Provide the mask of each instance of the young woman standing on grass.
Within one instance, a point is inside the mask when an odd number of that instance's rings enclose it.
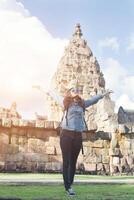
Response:
[[[86,127],[84,117],[84,113],[85,109],[94,104],[95,104],[106,95],[110,94],[112,91],[109,90],[102,94],[97,95],[88,100],[85,100],[81,98],[81,92],[78,86],[74,87],[72,87],[67,93],[67,94],[63,99],[62,97],[54,98],[57,96],[55,96],[50,93],[49,94],[62,106],[63,106],[65,111],[61,123],[60,145],[62,153],[63,163],[63,175],[64,185],[65,189],[69,195],[75,195],[75,193],[72,187],[73,182],[76,168],[76,164],[78,156],[82,146],[82,132],[86,130]]]

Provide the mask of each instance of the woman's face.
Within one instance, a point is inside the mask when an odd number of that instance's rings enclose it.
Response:
[[[72,88],[70,92],[70,93],[72,97],[79,96],[80,96],[80,92],[79,88]]]

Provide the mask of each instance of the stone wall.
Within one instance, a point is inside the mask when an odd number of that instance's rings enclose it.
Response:
[[[59,136],[56,131],[56,122],[52,122],[44,121],[45,127],[37,126],[33,127],[32,125],[26,125],[26,123],[20,126],[15,126],[12,124],[5,123],[1,123],[0,128],[0,171],[3,172],[62,172],[62,159],[61,152],[59,144]],[[82,150],[80,153],[77,164],[77,171],[80,173],[105,174],[112,174],[123,173],[128,174],[133,173],[134,169],[134,127],[129,125],[120,125],[117,131],[112,135],[106,132],[95,132],[91,131],[85,134],[84,141],[83,140],[84,155],[82,155]],[[38,123],[39,126],[43,122]]]

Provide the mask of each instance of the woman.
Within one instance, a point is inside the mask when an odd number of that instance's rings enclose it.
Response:
[[[67,95],[64,99],[60,98],[60,104],[64,106],[64,110],[65,110],[62,121],[61,122],[61,127],[62,129],[60,137],[60,146],[62,151],[63,165],[63,176],[65,189],[69,195],[75,195],[75,193],[71,186],[72,186],[74,178],[76,168],[76,164],[79,153],[82,146],[82,132],[87,129],[86,128],[84,117],[84,113],[85,109],[92,105],[96,103],[106,95],[111,93],[113,91],[108,91],[102,94],[98,95],[95,96],[88,100],[83,100],[80,95],[80,91],[78,87],[73,87],[68,91]],[[52,95],[51,95],[51,96],[55,97]]]

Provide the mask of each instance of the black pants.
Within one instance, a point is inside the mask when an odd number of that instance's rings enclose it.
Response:
[[[79,153],[82,146],[82,137],[81,132],[70,131],[66,130],[62,130],[60,138],[60,144],[62,152],[63,164],[63,174],[64,184],[66,191],[72,185],[74,178],[76,168],[76,164]]]

